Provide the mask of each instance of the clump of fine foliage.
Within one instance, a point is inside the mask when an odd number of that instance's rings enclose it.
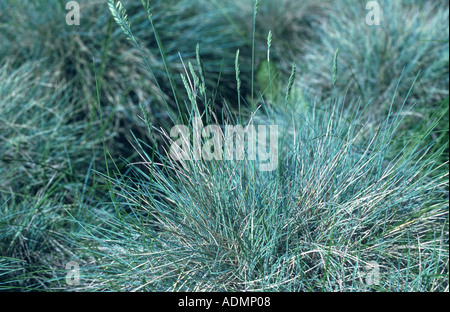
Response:
[[[357,1],[234,1],[227,6],[216,0],[150,1],[91,1],[81,3],[81,26],[55,24],[55,14],[63,19],[66,13],[63,1],[49,0],[41,2],[11,1],[8,6],[0,2],[0,53],[0,290],[87,291],[448,291],[449,220],[448,215],[448,3],[378,0],[383,15],[379,27],[365,24],[366,5]],[[272,171],[259,171],[260,160],[177,160],[170,156],[170,129],[176,124],[185,124],[192,134],[192,119],[199,118],[205,124],[232,125],[276,125],[278,129],[277,167]],[[80,284],[67,284],[68,263],[79,263]]]

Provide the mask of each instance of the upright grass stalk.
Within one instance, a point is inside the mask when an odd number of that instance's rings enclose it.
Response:
[[[241,95],[240,91],[241,85],[241,81],[239,75],[240,75],[239,60],[239,48],[236,52],[235,63],[236,82],[237,86],[237,90],[238,106],[238,116],[239,124],[241,124]]]
[[[252,37],[252,58],[251,79],[251,107],[252,113],[256,107],[255,103],[254,102],[254,81],[255,61],[255,44],[256,24],[256,20],[258,9],[258,4],[259,6],[258,0],[254,0],[253,18]]]
[[[270,51],[272,40],[272,33],[270,30],[267,37],[267,59],[268,69],[269,83],[271,98],[272,103],[274,100],[274,96],[273,92],[271,74],[270,65]],[[273,106],[273,103],[272,104]]]
[[[164,48],[153,20],[153,14],[150,7],[149,0],[145,1],[146,0],[141,0],[142,5],[146,10],[148,19],[150,22],[153,32],[155,38],[157,43],[160,54],[161,55],[166,72],[174,98],[177,107],[179,112],[179,117],[182,121],[186,121],[184,116],[186,116],[186,112],[184,106],[179,103],[180,98],[179,97],[176,84],[173,77],[174,77],[170,68]]]
[[[335,86],[337,81],[338,67],[338,57],[339,49],[336,49],[333,60],[333,69],[332,82],[333,86]]]

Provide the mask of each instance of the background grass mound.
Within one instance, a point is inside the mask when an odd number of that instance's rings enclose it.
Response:
[[[334,4],[334,8],[316,30],[318,36],[305,45],[305,53],[300,57],[303,68],[301,85],[324,98],[332,96],[332,85],[331,80],[333,55],[338,48],[339,79],[336,85],[341,89],[348,88],[347,99],[351,107],[360,99],[364,104],[370,101],[373,105],[367,111],[368,116],[372,117],[370,122],[377,123],[387,115],[391,101],[392,94],[395,89],[403,100],[409,93],[407,106],[414,105],[413,109],[402,113],[407,115],[397,138],[408,140],[419,135],[422,130],[437,111],[443,113],[443,117],[434,131],[433,139],[440,137],[441,142],[448,142],[448,114],[444,110],[449,105],[440,105],[449,97],[449,29],[447,25],[449,20],[448,2],[396,1],[378,1],[381,15],[380,25],[366,25],[365,18],[367,13],[366,2],[342,1]],[[442,164],[448,160],[448,149],[441,158]],[[403,103],[397,100],[397,109]],[[414,89],[409,90],[414,83]]]
[[[42,66],[51,68],[61,80],[73,85],[72,97],[78,104],[76,119],[86,123],[96,117],[96,83],[100,93],[100,103],[105,121],[105,133],[108,139],[108,145],[117,152],[112,155],[118,160],[121,156],[128,157],[133,152],[127,140],[131,139],[130,128],[141,136],[147,135],[145,125],[138,116],[140,102],[148,108],[152,121],[156,124],[170,119],[164,101],[167,101],[172,110],[176,109],[175,99],[171,90],[156,38],[140,1],[124,1],[134,35],[139,39],[140,49],[136,48],[126,40],[121,30],[117,28],[105,1],[80,1],[81,20],[79,26],[69,26],[65,24],[66,9],[64,1],[56,0],[44,1],[13,1],[0,4],[0,22],[2,29],[0,40],[4,43],[0,48],[0,57],[15,55],[14,68],[29,60],[41,60]],[[179,74],[185,72],[179,56],[188,58],[194,56],[196,44],[201,43],[204,66],[210,73],[206,81],[211,89],[215,89],[220,81],[220,90],[216,90],[218,99],[229,96],[234,85],[234,59],[236,49],[247,44],[234,30],[225,16],[230,9],[202,0],[194,1],[152,1],[153,21],[160,39],[164,44],[165,54],[170,65],[169,69],[175,81],[175,86],[182,90],[183,86]],[[243,58],[242,62],[247,64],[241,75],[250,77],[250,65],[249,58]],[[159,86],[150,73],[143,57],[144,54],[159,83]]]
[[[363,2],[356,5],[351,1],[343,1],[336,5],[325,22],[316,29],[319,40],[310,41],[305,47],[306,51],[303,60],[305,68],[305,83],[316,90],[330,94],[332,57],[339,48],[339,73],[341,80],[337,84],[343,88],[348,87],[350,97],[355,100],[361,98],[364,104],[372,100],[374,109],[388,109],[392,93],[395,89],[399,77],[403,74],[403,79],[399,88],[400,97],[404,99],[417,74],[418,78],[417,86],[409,98],[418,102],[418,106],[431,109],[448,97],[449,83],[449,45],[448,41],[449,31],[447,24],[449,17],[448,4],[416,1],[379,1],[381,16],[380,25],[366,25],[365,17],[368,12]]]
[[[52,276],[54,255],[63,252],[53,236],[62,228],[67,228],[68,224],[62,220],[68,210],[77,215],[79,200],[96,195],[87,185],[86,177],[91,169],[94,161],[99,158],[95,151],[101,147],[101,138],[91,130],[98,127],[98,122],[85,123],[74,121],[78,111],[77,102],[72,99],[72,87],[63,83],[51,68],[42,69],[37,62],[28,61],[17,68],[13,68],[14,59],[6,62],[0,69],[0,186],[0,249],[3,261],[0,268],[14,271],[13,277],[4,279],[5,286],[40,287],[42,282]]]

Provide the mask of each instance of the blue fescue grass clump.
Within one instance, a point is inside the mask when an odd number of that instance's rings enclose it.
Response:
[[[448,271],[448,173],[433,174],[441,166],[436,160],[447,146],[442,147],[424,160],[421,144],[435,125],[433,121],[420,139],[412,140],[393,158],[389,157],[393,138],[402,121],[401,114],[387,117],[378,127],[367,126],[362,115],[363,107],[346,110],[339,96],[317,109],[314,103],[299,111],[292,80],[287,82],[285,107],[275,112],[266,106],[266,114],[248,119],[243,124],[267,118],[280,126],[278,169],[268,172],[259,171],[256,162],[247,159],[239,161],[176,161],[167,154],[160,154],[152,143],[136,139],[136,147],[142,157],[141,162],[129,164],[129,175],[109,177],[111,198],[114,208],[101,208],[93,218],[102,221],[102,227],[73,218],[83,231],[71,234],[70,238],[81,254],[96,257],[95,269],[83,271],[84,290],[109,290],[113,289],[153,291],[445,291]],[[201,101],[209,104],[213,93],[196,98],[191,94],[202,86],[198,79],[185,90],[191,99],[189,119],[203,115],[197,108]],[[377,264],[380,275],[370,283],[370,266]],[[167,152],[170,144],[168,131],[149,127],[149,132],[162,131],[167,138]],[[228,115],[227,123],[237,122],[233,115]]]
[[[439,22],[448,18],[448,4],[380,2],[384,24],[367,30],[364,7],[351,2],[282,0],[277,4],[260,1],[235,1],[226,7],[218,1],[108,1],[104,3],[90,2],[82,4],[84,24],[77,28],[57,28],[44,4],[11,1],[11,24],[0,9],[1,39],[7,42],[0,50],[0,151],[0,290],[126,291],[448,291],[448,91],[448,27]],[[260,160],[176,160],[168,154],[172,140],[169,129],[176,124],[187,125],[191,133],[194,117],[209,125],[278,125],[277,167],[272,171],[260,171]],[[79,263],[80,285],[67,284],[68,261]],[[61,1],[48,0],[62,18],[65,12]],[[28,25],[21,16],[34,17]]]
[[[89,129],[97,128],[99,123],[95,119],[90,123],[77,122],[73,120],[80,109],[71,97],[71,86],[60,82],[59,76],[51,69],[44,70],[39,67],[39,62],[28,62],[15,69],[8,60],[0,69],[0,131],[1,135],[0,148],[0,160],[2,164],[0,170],[3,181],[2,193],[14,193],[18,190],[18,196],[23,198],[38,191],[50,180],[63,178],[65,182],[70,182],[80,168],[84,169],[91,161],[94,154],[95,146],[101,142],[101,137],[90,132]],[[40,79],[35,78],[40,75]]]
[[[348,88],[347,99],[351,107],[360,100],[364,103],[371,102],[371,106],[367,111],[368,116],[372,116],[372,122],[379,123],[389,111],[391,94],[396,88],[400,99],[408,97],[408,105],[414,104],[413,108],[407,112],[398,112],[406,115],[395,144],[400,141],[398,153],[405,141],[420,135],[422,128],[426,128],[435,114],[443,113],[443,117],[430,137],[444,143],[448,140],[448,124],[449,120],[445,105],[440,105],[449,97],[449,30],[448,25],[449,17],[448,2],[398,1],[378,1],[380,12],[380,25],[366,25],[366,16],[370,11],[365,7],[366,2],[341,1],[337,3],[317,29],[318,36],[305,46],[305,52],[301,57],[302,85],[325,99],[333,94],[331,79],[332,70],[331,59],[335,51],[339,49],[338,65],[340,78],[337,82],[339,89]],[[448,150],[441,156],[441,163],[445,163],[448,158]],[[397,101],[396,108],[400,107],[402,101]],[[398,77],[402,78],[397,89]],[[409,92],[413,82],[416,86]]]
[[[72,215],[78,215],[80,202],[89,202],[93,197],[97,196],[89,186],[96,184],[95,177],[90,180],[86,178],[101,154],[94,151],[99,150],[102,137],[91,129],[98,129],[98,121],[93,119],[91,123],[75,121],[75,117],[80,108],[72,97],[72,85],[65,84],[53,67],[43,69],[38,61],[29,61],[14,69],[15,59],[5,59],[5,63],[0,68],[0,260],[0,289],[32,289],[45,288],[48,279],[54,276],[55,267],[67,253],[67,249],[55,239],[54,234],[67,229],[66,211],[70,211]],[[96,168],[100,171],[103,166],[97,162]]]
[[[105,211],[95,217],[104,220],[105,228],[79,223],[87,231],[73,237],[81,252],[99,256],[100,273],[86,272],[88,290],[109,290],[121,285],[121,290],[174,291],[312,291],[322,290],[360,291],[372,289],[382,291],[445,291],[448,257],[448,217],[447,174],[433,175],[440,151],[425,162],[413,159],[422,152],[415,143],[408,147],[392,162],[385,158],[398,121],[386,121],[382,130],[372,131],[361,125],[356,117],[349,123],[337,105],[332,105],[325,114],[301,113],[294,115],[296,138],[279,152],[280,168],[273,172],[259,172],[252,161],[193,162],[189,161],[180,163],[169,160],[164,164],[154,162],[148,148],[141,141],[142,164],[130,164],[131,175],[122,179],[113,179],[115,212]],[[381,267],[380,285],[366,285],[362,274],[373,260]],[[361,143],[357,138],[364,131],[371,131],[371,136]]]
[[[116,159],[133,150],[128,146],[129,128],[133,126],[133,131],[141,136],[146,136],[145,124],[137,117],[139,112],[139,103],[145,103],[153,123],[167,118],[167,108],[163,101],[168,101],[172,108],[176,110],[175,100],[168,80],[164,62],[160,56],[157,39],[148,19],[147,11],[143,9],[141,1],[135,0],[124,1],[133,33],[140,42],[140,50],[125,39],[121,29],[117,28],[105,1],[79,1],[81,17],[79,26],[69,26],[65,24],[65,17],[68,12],[65,8],[65,1],[55,0],[44,1],[11,1],[0,3],[0,22],[1,26],[0,39],[0,59],[15,54],[14,66],[19,66],[29,60],[41,59],[43,66],[52,67],[54,71],[60,73],[59,78],[74,85],[72,92],[80,107],[76,119],[88,122],[96,108],[92,100],[95,96],[95,86],[97,78],[101,96],[101,106],[109,124],[104,131],[117,150]],[[202,45],[203,64],[210,74],[206,77],[208,86],[212,89],[220,83],[221,90],[217,90],[217,99],[228,96],[234,84],[233,60],[236,49],[247,44],[242,35],[238,35],[226,17],[230,14],[231,9],[219,4],[204,0],[188,1],[152,1],[152,20],[160,40],[164,45],[164,53],[177,88],[182,90],[183,86],[178,74],[183,70],[179,57],[193,57],[197,43]],[[145,54],[148,62],[160,82],[161,90],[152,78],[144,61],[141,52]],[[243,70],[243,77],[249,76],[251,71]],[[247,58],[242,58],[241,62],[250,64]]]
[[[448,96],[449,82],[449,42],[449,31],[448,24],[449,16],[448,3],[442,2],[402,1],[378,1],[380,10],[380,25],[366,25],[366,15],[370,12],[365,8],[366,2],[361,2],[356,4],[351,1],[344,1],[335,4],[327,19],[318,27],[319,40],[311,41],[306,50],[303,60],[305,64],[305,84],[314,87],[315,91],[330,94],[330,81],[331,67],[330,60],[336,49],[339,49],[340,85],[349,88],[349,95],[356,99],[361,98],[364,103],[372,99],[375,109],[388,110],[391,94],[396,87],[397,80],[403,72],[405,76],[399,87],[400,97],[405,97],[415,77],[419,75],[418,84],[410,96],[410,100],[415,100],[422,106],[436,106]]]

